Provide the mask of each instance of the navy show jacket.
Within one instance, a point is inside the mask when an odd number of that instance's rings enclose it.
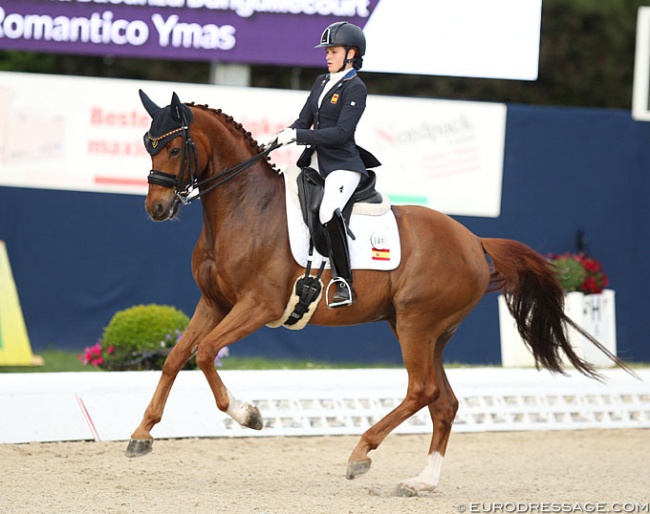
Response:
[[[301,165],[307,165],[315,146],[317,151],[319,171],[323,177],[335,170],[357,171],[367,176],[366,166],[360,154],[360,150],[355,141],[355,131],[366,105],[367,90],[365,84],[358,76],[355,69],[351,69],[344,77],[326,93],[319,109],[318,100],[329,78],[329,74],[319,75],[313,85],[307,100],[297,119],[290,127],[296,129],[297,143],[309,145],[298,162]]]

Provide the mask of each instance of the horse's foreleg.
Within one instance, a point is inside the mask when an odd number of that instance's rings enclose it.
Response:
[[[263,420],[259,409],[254,405],[237,400],[231,392],[227,389],[216,370],[214,363],[214,358],[207,357],[210,362],[208,365],[203,367],[199,364],[207,380],[211,390],[215,398],[217,406],[221,411],[226,413],[234,420],[242,426],[256,430],[261,430],[263,427]],[[197,363],[199,358],[197,354]]]
[[[173,384],[179,372],[190,358],[195,350],[197,342],[209,329],[211,323],[206,323],[210,318],[200,302],[192,319],[181,339],[172,349],[164,362],[161,376],[153,396],[145,412],[141,423],[132,434],[126,452],[127,457],[134,457],[148,454],[152,450],[153,440],[150,431],[162,418],[163,411]]]
[[[401,483],[398,490],[401,495],[416,495],[422,492],[434,491],[438,484],[442,470],[444,457],[451,432],[452,424],[458,409],[458,401],[448,381],[443,367],[442,354],[443,343],[436,347],[434,358],[435,380],[437,381],[440,393],[434,401],[428,405],[434,429],[431,442],[423,471],[418,476]]]
[[[148,454],[152,450],[153,440],[150,432],[154,425],[158,423],[162,418],[163,411],[173,384],[178,373],[191,356],[191,344],[182,345],[183,339],[173,348],[165,361],[160,379],[153,396],[148,406],[145,411],[143,418],[140,424],[132,434],[126,452],[127,457],[134,457]]]
[[[258,304],[252,301],[245,304],[241,302],[235,305],[226,317],[214,328],[200,344],[196,356],[197,365],[204,373],[219,409],[243,426],[257,430],[262,430],[263,422],[259,409],[254,405],[238,401],[225,386],[216,370],[214,362],[219,351],[224,347],[243,338],[257,330],[271,319],[268,312],[260,309]]]

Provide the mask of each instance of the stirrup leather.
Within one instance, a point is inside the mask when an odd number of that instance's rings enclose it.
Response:
[[[334,308],[346,306],[352,304],[353,299],[352,292],[350,285],[343,277],[335,277],[330,280],[326,290],[326,302],[328,308]],[[339,287],[345,291],[340,291],[348,294],[346,298],[336,298],[336,292],[338,291]],[[335,291],[330,302],[330,290],[332,286],[335,286]]]

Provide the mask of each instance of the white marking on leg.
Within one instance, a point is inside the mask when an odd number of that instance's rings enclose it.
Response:
[[[241,425],[247,422],[250,412],[250,407],[248,404],[241,402],[234,397],[228,389],[229,406],[226,412],[230,417]]]
[[[408,480],[402,483],[402,486],[404,486],[415,491],[433,491],[437,487],[442,471],[444,457],[438,452],[434,452],[428,455],[424,469],[417,477]]]

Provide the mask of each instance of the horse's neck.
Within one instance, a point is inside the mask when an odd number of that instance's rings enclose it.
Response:
[[[268,167],[264,162],[255,164],[241,173],[236,177],[213,190],[202,200],[204,223],[204,232],[213,240],[224,239],[231,242],[236,241],[243,235],[247,233],[253,233],[259,235],[275,232],[278,226],[285,227],[286,221],[283,180]]]
[[[284,206],[284,182],[275,172],[266,160],[262,159],[207,194],[202,200],[204,219],[204,234],[216,244],[220,240],[230,244],[242,238],[247,233],[258,234],[275,233],[279,224],[285,232],[286,216]],[[216,125],[208,131],[211,135],[210,147],[214,150],[207,169],[207,176],[216,176],[225,170],[238,165],[255,156],[256,150],[252,144],[252,139],[229,116],[219,115],[215,117]],[[279,232],[275,237],[282,237]],[[243,142],[241,134],[245,134]]]

